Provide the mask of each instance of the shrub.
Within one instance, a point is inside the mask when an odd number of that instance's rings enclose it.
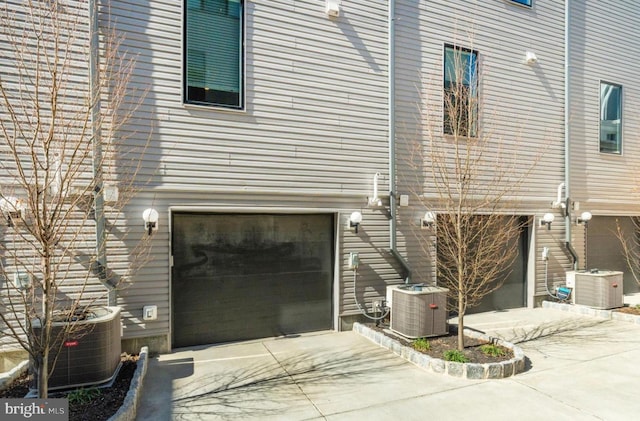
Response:
[[[416,350],[422,352],[431,350],[430,349],[430,342],[425,338],[418,338],[412,342],[412,347]]]
[[[453,350],[448,350],[444,352],[444,359],[447,361],[463,363],[465,363],[469,361],[468,359],[461,351],[452,349]]]
[[[480,349],[485,355],[493,357],[501,357],[505,355],[506,355],[506,351],[501,347],[495,344],[491,343],[492,344],[484,344],[480,346]]]
[[[94,399],[101,395],[101,391],[96,388],[92,388],[86,389],[82,388],[70,392],[67,396],[69,403],[74,404],[85,404],[90,403]]]

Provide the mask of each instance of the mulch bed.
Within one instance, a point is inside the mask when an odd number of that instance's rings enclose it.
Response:
[[[612,310],[618,312],[623,313],[636,315],[640,315],[640,308],[633,306],[634,307],[627,306],[629,307],[623,307],[615,309]]]
[[[88,402],[84,403],[69,403],[69,421],[104,421],[116,413],[122,404],[129,390],[130,383],[136,369],[137,355],[133,355],[123,354],[122,359],[123,364],[114,383],[111,387],[99,389],[99,394]],[[31,379],[29,375],[24,375],[19,378],[7,389],[0,393],[0,398],[23,398],[29,391],[29,386]],[[67,396],[69,392],[52,392],[48,395],[52,398],[63,398]]]
[[[465,347],[463,353],[470,363],[476,363],[480,364],[506,361],[514,358],[513,350],[499,346],[505,353],[501,356],[491,356],[484,353],[479,347],[490,342],[465,336]],[[457,334],[450,325],[449,334],[442,336],[426,338],[429,342],[430,348],[428,351],[419,351],[434,358],[445,359],[444,352],[457,349]],[[386,323],[376,327],[375,323],[365,323],[366,326],[396,340],[405,346],[412,347],[413,340],[405,338],[391,331]]]

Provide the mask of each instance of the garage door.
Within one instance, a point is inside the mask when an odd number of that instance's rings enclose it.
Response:
[[[172,278],[172,318],[173,346],[178,347],[277,336],[302,332],[328,329],[332,327],[333,240],[334,218],[329,214],[298,214],[294,215],[177,213],[173,215],[172,238],[173,267]]]
[[[587,226],[586,233],[587,238],[586,245],[586,268],[591,269],[612,270],[624,272],[624,280],[623,285],[625,294],[636,293],[640,291],[638,284],[635,281],[630,271],[625,258],[621,242],[617,235],[617,224],[619,224],[624,233],[631,238],[634,234],[636,230],[631,217],[594,216]]]
[[[513,240],[507,247],[518,247],[518,254],[509,270],[509,274],[500,288],[485,296],[477,307],[472,308],[467,311],[469,314],[492,311],[496,311],[508,309],[524,307],[526,304],[526,280],[527,268],[528,246],[528,230],[523,228],[518,238]],[[522,217],[520,221],[521,225],[526,227],[527,218]]]

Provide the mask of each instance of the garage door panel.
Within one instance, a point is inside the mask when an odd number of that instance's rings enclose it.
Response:
[[[173,243],[174,265],[172,290],[174,346],[182,346],[256,338],[331,328],[331,297],[333,274],[333,215],[231,215],[209,214],[176,214],[174,218]]]
[[[636,283],[627,263],[621,241],[617,235],[618,224],[628,238],[632,239],[634,235],[639,235],[631,217],[595,216],[588,224],[586,231],[586,269],[592,269],[622,271],[624,277],[623,282],[624,294],[632,294],[640,292],[640,286]]]

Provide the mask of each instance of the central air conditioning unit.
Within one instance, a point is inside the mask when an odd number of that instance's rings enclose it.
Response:
[[[614,271],[591,270],[593,271],[578,271],[571,275],[573,286],[573,303],[599,309],[608,309],[621,307],[624,305],[623,296],[623,272]]]
[[[66,315],[60,317],[66,320],[72,318],[73,331],[53,344],[54,350],[60,347],[60,352],[53,370],[49,377],[49,389],[51,390],[92,385],[97,385],[111,381],[117,374],[121,365],[121,330],[120,307],[95,306],[80,314]],[[56,338],[62,333],[69,323],[65,321],[54,321],[52,329],[52,337]],[[41,330],[38,319],[33,321],[35,335],[39,335]],[[37,389],[37,376],[34,376],[34,384]]]
[[[419,285],[409,285],[389,286],[387,291],[388,301],[391,308],[391,321],[390,326],[391,330],[407,338],[418,338],[448,334],[447,321],[447,289],[431,286]]]

